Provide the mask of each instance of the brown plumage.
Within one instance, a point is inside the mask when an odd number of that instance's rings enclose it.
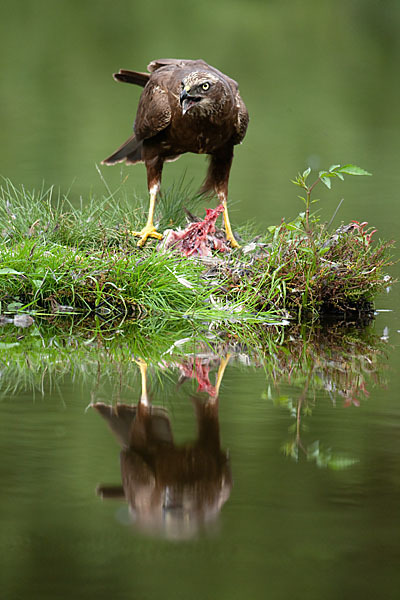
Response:
[[[174,536],[195,534],[202,524],[217,516],[230,494],[232,482],[228,453],[221,448],[218,417],[219,391],[224,372],[229,362],[230,355],[220,360],[215,386],[209,380],[209,360],[197,358],[178,363],[183,382],[186,378],[196,377],[200,391],[207,393],[207,398],[196,396],[192,398],[195,409],[198,429],[197,438],[182,445],[175,442],[168,413],[164,407],[152,405],[147,389],[147,364],[139,359],[142,383],[142,392],[137,406],[117,403],[114,407],[100,402],[92,405],[106,421],[122,449],[120,458],[122,485],[100,485],[96,491],[104,498],[126,498],[137,525],[145,531]]]
[[[227,238],[234,247],[238,245],[231,230],[227,207],[228,180],[233,156],[233,147],[244,139],[248,123],[248,112],[240,96],[236,82],[202,60],[159,59],[148,64],[148,73],[123,70],[113,75],[116,80],[135,84],[144,87],[140,98],[134,126],[134,134],[111,155],[102,162],[109,165],[124,161],[129,165],[144,161],[147,171],[148,187],[150,195],[150,207],[147,223],[141,232],[134,233],[140,237],[138,245],[143,245],[148,237],[163,238],[154,228],[153,217],[156,197],[160,187],[163,162],[175,160],[187,152],[210,155],[211,159],[206,179],[201,189],[202,193],[213,189],[224,206],[224,219]]]

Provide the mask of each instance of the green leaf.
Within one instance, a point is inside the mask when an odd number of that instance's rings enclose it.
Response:
[[[330,469],[335,470],[342,470],[350,467],[359,462],[357,459],[349,457],[341,456],[332,456],[328,462],[327,465]]]
[[[0,269],[0,275],[24,275],[23,273],[11,268],[4,268]]]
[[[321,180],[328,189],[331,189],[331,181],[329,177],[324,176],[320,176],[320,178]]]
[[[300,179],[295,179],[297,180],[290,180],[291,182],[292,183],[300,187],[304,187],[304,183],[299,180]]]
[[[333,165],[331,166],[330,166],[328,170],[329,170],[329,172],[335,171],[336,169],[340,168],[340,165]]]
[[[351,175],[366,175],[371,176],[372,174],[361,168],[355,165],[348,164],[340,168],[340,172],[343,173]]]
[[[19,346],[20,344],[19,342],[9,343],[4,343],[0,342],[0,349],[8,349]]]
[[[311,171],[311,168],[309,167],[303,172],[302,176],[303,180],[306,180],[309,175]]]
[[[328,466],[329,462],[331,459],[331,455],[329,449],[326,453],[324,452],[320,452],[316,458],[316,465],[320,468],[325,468]]]
[[[21,302],[10,302],[7,307],[7,311],[11,312],[15,312],[19,310],[23,305]]]
[[[292,441],[289,441],[282,446],[281,449],[284,455],[292,458],[296,460],[297,462],[298,458],[298,448],[296,443]]]
[[[339,172],[336,172],[336,176],[342,180],[342,181],[344,180],[344,176]]]
[[[319,440],[316,440],[316,441],[309,445],[307,449],[307,459],[309,460],[313,460],[317,458],[320,452],[319,444]]]
[[[291,399],[289,396],[282,395],[276,399],[276,403],[282,406],[286,406],[290,403]]]

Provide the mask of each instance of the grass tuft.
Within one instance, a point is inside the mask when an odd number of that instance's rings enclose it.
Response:
[[[372,241],[373,231],[364,223],[352,223],[333,232],[310,214],[302,214],[293,222],[269,227],[262,237],[255,237],[251,227],[242,228],[242,249],[228,255],[217,255],[204,261],[185,258],[176,254],[159,252],[154,242],[144,249],[139,249],[131,232],[142,224],[147,207],[111,193],[101,199],[91,198],[77,207],[53,187],[30,191],[5,179],[0,189],[0,227],[3,243],[0,249],[0,312],[31,311],[38,313],[73,312],[93,312],[104,318],[128,315],[140,318],[163,315],[171,319],[187,319],[195,321],[284,323],[287,317],[298,320],[335,312],[354,315],[368,312],[376,295],[391,283],[386,271],[391,262],[389,251],[392,243]],[[198,208],[201,198],[192,194],[183,181],[165,192],[158,205],[162,228],[181,226],[185,219],[184,207],[191,211]]]

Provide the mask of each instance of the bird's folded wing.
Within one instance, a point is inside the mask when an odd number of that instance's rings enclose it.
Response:
[[[207,63],[201,59],[195,60],[180,59],[166,58],[160,58],[162,59],[157,59],[150,62],[147,67],[148,71],[151,73],[163,67],[171,66],[172,67],[184,67],[190,65],[197,64],[200,66],[208,67]]]
[[[245,136],[249,121],[249,117],[247,109],[239,93],[237,91],[236,98],[236,105],[238,110],[237,115],[237,120],[235,126],[236,134],[234,137],[234,144],[240,144]]]
[[[104,159],[101,164],[111,165],[120,162],[125,161],[129,164],[134,164],[142,161],[142,141],[137,139],[134,133],[111,155]]]
[[[171,120],[171,109],[168,91],[156,82],[150,81],[142,93],[139,103],[135,121],[134,130],[138,140],[142,140],[150,138],[154,136],[168,126]]]

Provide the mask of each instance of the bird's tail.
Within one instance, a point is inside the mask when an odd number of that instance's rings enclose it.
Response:
[[[117,406],[110,405],[100,402],[90,405],[97,411],[98,411],[105,420],[121,446],[127,448],[130,444],[130,438],[133,421],[135,420],[137,412],[136,407],[130,406],[123,404],[117,404]]]
[[[138,72],[124,69],[120,69],[118,73],[113,74],[114,79],[121,82],[124,82],[138,85],[144,88],[150,77],[150,73]]]
[[[137,139],[134,134],[123,143],[114,153],[102,161],[102,164],[111,165],[119,162],[126,161],[127,164],[133,164],[138,163],[143,161],[142,156],[142,141],[138,140]]]

